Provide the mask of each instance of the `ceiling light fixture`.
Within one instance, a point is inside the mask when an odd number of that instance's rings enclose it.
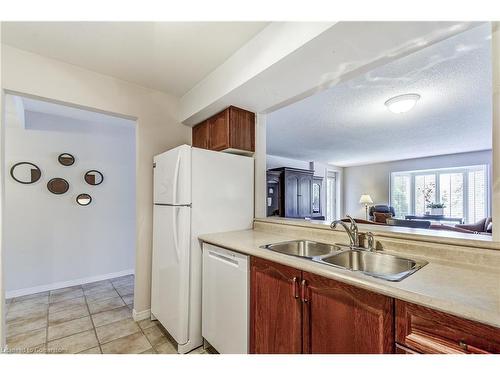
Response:
[[[396,96],[389,99],[384,103],[389,110],[394,113],[404,113],[409,111],[415,106],[417,102],[420,98],[419,94],[412,93],[410,94],[405,94]]]

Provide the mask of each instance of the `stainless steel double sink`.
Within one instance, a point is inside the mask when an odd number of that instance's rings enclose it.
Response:
[[[359,248],[352,248],[346,245],[334,244],[334,245],[305,240],[290,241],[266,245],[260,247],[280,253],[308,259],[320,263],[343,269],[360,272],[364,274],[390,281],[399,281],[415,272],[427,264],[427,262],[414,260]]]

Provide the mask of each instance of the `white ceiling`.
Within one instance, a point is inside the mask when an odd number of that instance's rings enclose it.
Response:
[[[266,26],[267,22],[2,22],[2,43],[83,67],[87,69],[179,96],[184,94]]]
[[[267,118],[267,150],[269,154],[304,160],[325,162],[341,166],[347,166],[487,149],[491,148],[492,83],[491,74],[490,23],[486,23],[347,81],[269,114]],[[418,93],[422,97],[413,110],[404,114],[393,114],[384,106],[384,102],[391,97],[406,93]]]

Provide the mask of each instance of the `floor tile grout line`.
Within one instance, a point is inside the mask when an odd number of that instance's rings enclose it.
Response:
[[[67,338],[78,334],[92,330],[92,329],[85,330],[67,335],[59,337],[53,340],[49,340],[48,330],[49,328],[50,320],[48,314],[47,315],[47,320],[48,318],[47,327],[46,347],[48,351],[48,343],[59,340]],[[62,324],[63,324],[76,320],[85,318],[86,316],[85,316],[73,319],[54,325],[56,326]],[[89,315],[88,316],[92,324],[92,319],[87,305],[87,310],[89,311]],[[81,297],[76,297],[79,298]],[[60,310],[63,311],[65,310]]]
[[[138,322],[134,320],[134,322],[138,327],[140,331],[144,336],[151,346],[151,347],[155,354],[159,354],[154,346],[147,336],[142,328]],[[123,297],[118,291],[113,283],[111,283],[113,287],[120,297],[126,306],[128,307],[128,306],[123,298]],[[134,282],[135,284],[135,279]]]
[[[102,355],[102,349],[101,344],[97,336],[96,327],[93,321],[92,316],[87,298],[83,285],[76,285],[72,287],[75,290],[81,289],[83,295],[78,297],[70,298],[55,302],[50,302],[50,297],[53,292],[62,288],[47,291],[46,317],[45,338],[43,343],[47,352],[48,350],[48,345],[50,342],[66,338],[84,332],[92,330],[96,338],[97,345]],[[51,305],[62,302],[67,302],[82,297],[90,320],[93,328],[57,338],[53,340],[49,340],[50,312]],[[111,284],[112,288],[118,295],[121,300],[124,304],[124,306],[117,307],[107,310],[99,311],[99,313],[105,312],[125,307],[129,308],[116,286],[113,284],[112,279],[102,280],[103,281],[107,281]],[[140,331],[146,338],[154,352],[158,353],[139,324],[135,321]],[[85,316],[59,323],[62,324],[75,320],[85,318]],[[10,309],[10,305],[16,300],[12,298],[9,303],[9,311]],[[27,335],[29,332],[39,330],[37,329],[22,333]],[[102,299],[105,300],[117,297],[104,298]],[[118,285],[125,287],[130,285]],[[65,309],[59,310],[64,312]],[[22,303],[26,301],[18,301]],[[82,351],[89,350],[86,349]],[[96,347],[92,347],[91,349]]]
[[[86,332],[91,330],[95,330],[98,328],[118,322],[119,321],[116,321],[104,324],[98,327],[96,327],[94,323],[93,325],[92,315],[93,314],[89,315],[88,314],[89,320],[90,319],[93,326],[93,328],[87,329],[80,332],[70,334],[65,336],[59,337],[57,339],[51,340],[48,342],[55,341],[61,339],[70,337],[80,333]],[[93,315],[96,315],[101,313],[108,312],[119,309],[120,309],[126,306],[123,306],[115,308],[108,310],[107,310],[94,314]],[[83,316],[83,317],[73,319],[66,322],[61,323],[59,324],[63,324],[69,322],[73,320],[81,319],[87,317],[88,316]],[[106,344],[115,340],[111,340],[111,341],[102,344]],[[98,339],[98,344],[100,344],[99,340]]]
[[[101,345],[98,337],[97,334],[95,325],[93,321],[92,314],[91,314],[87,299],[87,297],[84,292],[84,297],[86,306],[89,313],[89,318],[91,322],[93,329],[94,334],[98,345],[99,351],[100,349],[101,354],[103,354]],[[83,287],[82,288],[83,290]]]

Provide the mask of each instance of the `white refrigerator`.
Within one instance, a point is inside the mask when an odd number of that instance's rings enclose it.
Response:
[[[194,148],[188,145],[182,145],[154,157],[153,255],[152,260],[152,292],[151,313],[169,333],[177,343],[179,353],[186,353],[203,344],[201,329],[202,251],[198,238],[199,234],[247,229],[251,228],[254,215],[254,158]]]

